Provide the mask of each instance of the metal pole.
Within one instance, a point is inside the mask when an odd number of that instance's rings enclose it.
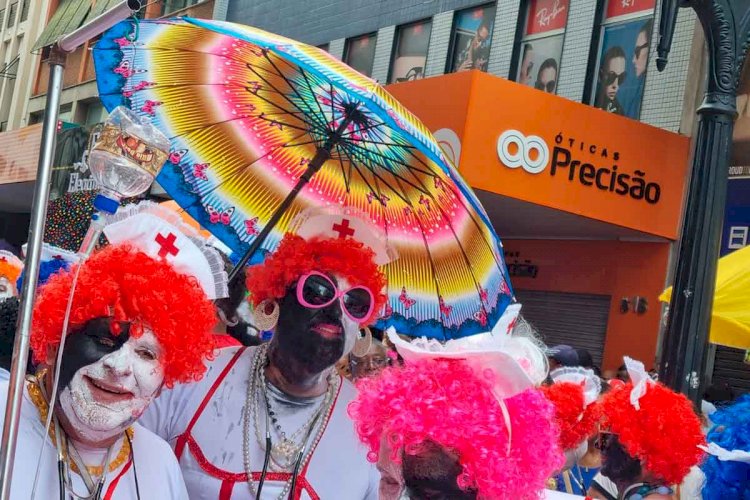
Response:
[[[706,37],[708,52],[707,90],[702,104],[698,110],[698,128],[693,138],[690,181],[676,267],[675,278],[666,335],[663,343],[660,379],[674,389],[684,393],[698,405],[702,397],[703,376],[708,350],[709,331],[725,204],[729,163],[731,159],[732,135],[736,113],[736,89],[747,51],[745,42],[750,34],[750,0],[663,0],[662,5],[662,16],[658,49],[658,63],[660,71],[665,67],[675,25],[678,7],[691,7],[696,13]]]
[[[0,500],[8,500],[10,496],[18,429],[30,340],[33,308],[40,263],[53,160],[56,143],[56,133],[66,56],[66,52],[57,44],[51,48],[48,62],[50,69],[40,151],[25,266],[25,272],[16,333],[0,449]],[[140,9],[141,0],[123,0],[122,2],[66,36],[61,37],[60,42],[71,51],[86,40],[97,36]]]
[[[37,283],[42,247],[53,160],[56,143],[56,134],[65,60],[65,54],[53,48],[48,64],[50,68],[47,92],[47,101],[42,131],[41,146],[31,217],[31,221],[25,265],[25,277],[21,294],[18,325],[14,345],[9,385],[0,450],[0,499],[9,500],[20,413],[28,356],[34,299]]]

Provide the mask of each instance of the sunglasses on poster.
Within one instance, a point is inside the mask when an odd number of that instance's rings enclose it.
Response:
[[[535,87],[537,90],[541,90],[550,93],[554,93],[556,86],[556,80],[552,80],[546,83],[546,84],[538,81],[536,82]]]
[[[619,85],[623,84],[627,76],[627,72],[623,72],[619,74],[612,71],[604,73],[603,80],[605,86],[611,85],[613,83],[617,80]]]
[[[355,286],[346,290],[339,290],[330,278],[324,274],[317,271],[313,271],[302,276],[297,284],[297,298],[299,303],[308,308],[315,309],[327,307],[337,299],[341,301],[341,308],[348,317],[357,322],[365,321],[372,313],[374,308],[374,297],[372,292],[369,288],[362,286]]]

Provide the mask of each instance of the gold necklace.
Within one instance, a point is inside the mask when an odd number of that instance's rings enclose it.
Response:
[[[37,377],[29,377],[27,386],[31,400],[38,410],[41,422],[45,425],[48,415],[49,405],[42,392],[40,385],[40,381],[45,375],[46,371],[40,373]],[[133,439],[134,431],[132,427],[126,429],[127,438],[123,437],[123,443],[115,459],[110,462],[108,468],[108,472],[113,472],[119,468],[129,457],[131,453],[130,441]],[[96,477],[100,477],[104,472],[103,466],[85,466],[91,476]],[[71,469],[76,473],[80,475],[80,471],[75,461],[69,460],[66,451],[63,451],[64,459],[68,462]],[[51,426],[49,430],[49,435],[52,441],[56,443],[56,436],[55,427]]]

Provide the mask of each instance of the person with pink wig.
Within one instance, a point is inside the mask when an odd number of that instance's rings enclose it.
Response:
[[[554,421],[554,407],[536,387],[546,377],[546,359],[531,337],[519,334],[519,327],[513,327],[520,306],[511,306],[510,317],[500,321],[493,331],[465,339],[453,340],[445,344],[418,338],[409,344],[390,330],[389,337],[405,361],[405,365],[386,368],[378,376],[358,381],[359,395],[348,407],[360,439],[369,449],[368,460],[378,463],[381,473],[380,500],[415,499],[534,499],[543,496],[547,479],[565,463],[559,444],[559,430]]]

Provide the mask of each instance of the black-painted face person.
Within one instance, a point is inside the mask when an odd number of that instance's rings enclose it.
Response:
[[[310,308],[300,303],[297,297],[297,283],[295,282],[287,291],[286,295],[279,301],[280,312],[275,334],[275,338],[280,350],[287,356],[291,357],[310,374],[317,374],[332,366],[345,354],[351,350],[358,335],[359,326],[357,322],[342,312],[340,300],[334,300],[330,305],[320,308]],[[348,290],[352,285],[340,276],[332,275],[331,280],[339,290]]]
[[[453,454],[447,452],[440,446],[432,442],[423,443],[421,451],[416,455],[403,454],[402,473],[407,494],[411,500],[477,500],[477,492],[473,490],[464,491],[458,486],[457,479],[462,472],[462,468],[457,457]]]
[[[152,332],[146,328],[139,336],[131,335],[131,324],[121,322],[111,325],[109,318],[97,318],[88,322],[84,327],[68,336],[64,347],[60,377],[60,408],[68,421],[80,435],[92,441],[103,440],[119,434],[141,415],[163,385],[164,375],[161,359],[161,346]],[[119,334],[112,333],[118,326],[120,330]]]

